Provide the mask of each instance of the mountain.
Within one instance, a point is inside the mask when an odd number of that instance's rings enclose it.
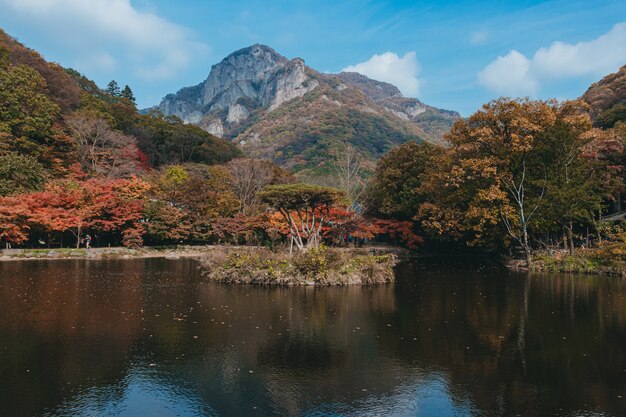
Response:
[[[615,73],[606,76],[601,80],[591,85],[581,98],[591,105],[591,114],[595,125],[604,128],[609,128],[619,121],[626,121],[626,64]]]
[[[307,168],[322,167],[328,154],[342,142],[353,143],[368,159],[376,159],[392,147],[411,140],[441,143],[444,135],[459,116],[457,112],[442,110],[428,106],[415,99],[403,97],[399,90],[391,84],[375,81],[357,73],[322,74],[307,66],[301,58],[287,59],[268,46],[257,44],[232,53],[219,63],[213,66],[206,80],[195,86],[182,88],[178,93],[167,95],[157,107],[163,114],[177,116],[188,123],[196,124],[211,133],[239,143],[250,156],[273,160],[281,165],[298,170]]]

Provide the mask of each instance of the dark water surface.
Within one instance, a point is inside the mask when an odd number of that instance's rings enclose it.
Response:
[[[479,415],[567,416],[626,415],[626,280],[619,278],[557,276],[543,277],[512,274],[496,269],[466,266],[404,265],[398,271],[399,283],[383,287],[321,288],[265,288],[206,284],[200,276],[195,261],[154,259],[114,261],[37,261],[0,264],[0,416],[77,416],[326,415],[387,415],[450,416]]]

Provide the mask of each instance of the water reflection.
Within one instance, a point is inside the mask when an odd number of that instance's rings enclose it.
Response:
[[[626,409],[626,280],[616,278],[559,276],[541,277],[514,275],[494,268],[402,265],[396,286],[352,288],[280,288],[232,287],[204,283],[193,260],[150,260],[120,261],[72,261],[3,263],[0,272],[0,415],[17,416],[44,415],[153,415],[166,416],[287,414],[292,415],[586,415],[621,415]]]

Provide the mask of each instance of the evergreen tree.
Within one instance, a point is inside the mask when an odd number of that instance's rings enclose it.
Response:
[[[119,86],[115,80],[111,80],[108,84],[105,91],[112,96],[120,96],[120,90]]]
[[[128,85],[125,85],[124,89],[121,91],[120,96],[127,99],[133,103],[134,104],[136,103],[135,98],[133,93],[131,89]]]

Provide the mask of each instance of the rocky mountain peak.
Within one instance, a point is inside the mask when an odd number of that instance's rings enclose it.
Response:
[[[187,122],[197,124],[214,134],[222,137],[225,131],[234,126],[240,124],[255,110],[261,108],[274,109],[284,102],[303,95],[318,85],[316,81],[309,82],[306,68],[302,59],[298,58],[290,60],[281,55],[269,46],[256,44],[232,53],[211,68],[210,74],[205,81],[198,85],[181,89],[178,93],[167,95],[157,108],[166,115],[175,115]]]

